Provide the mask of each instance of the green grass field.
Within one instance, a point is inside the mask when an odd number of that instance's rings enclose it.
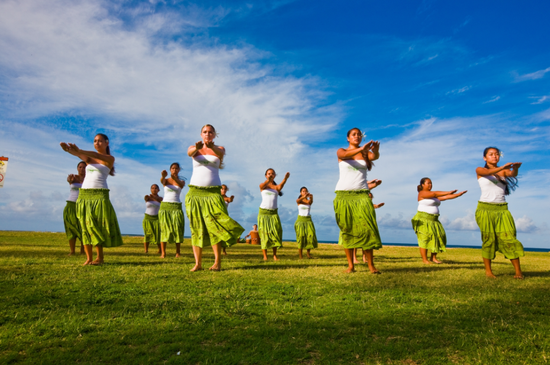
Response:
[[[544,364],[550,362],[550,253],[528,253],[521,261],[526,280],[513,280],[513,266],[500,255],[493,265],[497,280],[486,279],[479,249],[452,249],[439,256],[446,264],[426,266],[422,265],[417,248],[386,247],[376,253],[376,262],[383,275],[371,275],[365,265],[359,265],[355,274],[343,274],[346,264],[343,250],[335,245],[324,245],[313,251],[314,259],[298,260],[295,243],[287,243],[280,253],[280,262],[263,262],[259,247],[241,244],[228,250],[230,255],[223,260],[223,272],[189,272],[194,263],[189,242],[182,247],[183,258],[175,259],[173,246],[169,248],[170,257],[163,260],[154,253],[144,254],[140,237],[124,237],[125,246],[105,250],[106,265],[82,267],[84,256],[67,257],[69,250],[64,234],[0,231],[0,363],[57,364],[129,363],[134,364],[429,364]],[[209,267],[213,262],[212,251],[207,251],[203,266]]]

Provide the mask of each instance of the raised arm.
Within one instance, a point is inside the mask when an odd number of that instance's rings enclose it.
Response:
[[[342,148],[338,149],[337,154],[338,159],[340,160],[344,160],[353,159],[354,156],[360,153],[362,153],[366,145],[365,146],[356,148],[350,148],[346,149]]]
[[[185,181],[179,179],[179,178],[176,174],[172,174],[171,177],[172,180],[181,188],[183,188],[185,185]]]
[[[519,171],[518,171],[522,164],[521,162],[516,162],[512,163],[511,169],[506,170],[502,171],[502,175],[506,177],[517,177]]]
[[[379,186],[382,182],[382,180],[375,179],[375,180],[368,181],[367,183],[369,190],[371,190]]]
[[[288,171],[285,175],[285,176],[281,182],[275,187],[277,191],[278,191],[282,190],[287,181],[290,176],[290,174]]]
[[[259,185],[260,189],[260,190],[264,190],[268,188],[272,183],[274,179],[274,176],[272,176],[265,181]]]
[[[494,175],[504,170],[508,170],[512,169],[516,171],[516,176],[517,174],[517,169],[513,169],[512,166],[513,168],[514,163],[508,163],[504,165],[499,167],[494,168],[490,168],[480,167],[476,168],[476,172],[478,176],[487,176]]]
[[[371,144],[370,145],[370,147],[368,149],[368,157],[370,161],[372,161],[377,160],[380,156],[379,150],[380,144],[380,142],[378,141],[370,141],[367,145]]]
[[[168,184],[167,181],[166,176],[167,178],[168,174],[166,170],[163,170],[161,173],[161,177],[160,181],[164,187],[165,186]]]
[[[459,197],[465,194],[468,191],[464,191],[457,193],[453,194],[449,194],[441,197],[439,199],[440,201],[451,200]]]
[[[204,144],[202,141],[198,141],[195,145],[190,146],[188,149],[188,155],[189,157],[193,157],[199,150],[203,148]]]
[[[434,198],[438,198],[456,193],[457,189],[452,191],[420,191],[418,194],[418,198],[419,200],[424,199]]]

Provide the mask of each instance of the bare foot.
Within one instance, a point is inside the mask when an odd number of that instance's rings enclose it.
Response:
[[[176,253],[175,257],[177,258],[181,257],[180,253]]]
[[[278,256],[275,256],[273,257],[274,261],[278,261],[280,260],[276,257]]]
[[[354,264],[358,264],[361,262],[359,261],[355,258],[354,257],[354,262],[353,260]]]
[[[83,266],[88,265],[92,264],[91,263],[88,259],[83,265]]]
[[[375,271],[371,271],[371,274],[381,274],[381,272],[375,269],[373,270]]]
[[[514,278],[518,280],[523,280],[524,278],[525,277],[521,274],[519,275],[515,275]]]
[[[265,257],[264,256],[263,261],[268,261],[268,259],[269,258]]]
[[[485,275],[489,278],[496,279],[497,277],[491,272],[486,272],[486,274]]]
[[[423,263],[426,264],[432,264],[432,262],[427,260],[425,262],[423,259]]]
[[[307,256],[308,259],[312,259],[313,257],[310,255]]]
[[[346,273],[354,273],[355,271],[355,269],[353,268],[348,268],[348,269],[343,272]]]
[[[167,256],[165,254],[161,254],[160,257],[160,258],[164,258]]]
[[[226,251],[223,251],[223,255],[226,256],[228,255]]]
[[[97,259],[93,261],[89,264],[92,265],[101,265],[105,262],[103,260]]]
[[[68,256],[72,256],[76,253],[72,252],[68,254]]]
[[[203,270],[201,266],[202,265],[196,265],[189,271],[194,272]]]
[[[434,258],[432,260],[433,263],[438,264],[442,264],[442,262]]]
[[[219,264],[218,265],[214,264],[213,266],[208,269],[211,271],[221,271],[221,268]]]
[[[147,249],[146,251],[145,249],[145,253],[148,253]]]

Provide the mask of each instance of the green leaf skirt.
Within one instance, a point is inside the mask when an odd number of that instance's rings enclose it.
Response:
[[[523,246],[520,241],[516,239],[516,230],[515,223],[506,203],[492,203],[478,202],[475,218],[481,232],[482,242],[482,257],[493,260],[496,256],[496,252],[500,252],[508,259],[515,259],[525,256]]]
[[[185,200],[186,212],[188,217],[191,230],[191,242],[193,246],[204,248],[220,243],[222,247],[229,247],[237,243],[239,238],[244,231],[243,227],[229,216],[227,210],[224,200],[221,194],[221,186],[201,187],[190,185]]]
[[[82,241],[84,245],[91,245],[95,246],[100,245],[104,247],[117,247],[122,245],[123,243],[116,215],[109,199],[109,189],[84,189],[80,188],[76,206],[77,217],[82,228]]]
[[[278,213],[278,209],[267,209],[259,208],[258,221],[258,230],[260,238],[261,249],[278,248],[282,247],[282,234],[283,232],[281,222]]]
[[[160,227],[160,223],[157,215],[151,215],[145,214],[142,224],[144,233],[144,242],[146,243],[159,244],[161,241]]]
[[[317,240],[315,227],[310,216],[302,216],[298,215],[297,219],[294,226],[296,234],[296,240],[298,244],[300,249],[314,249],[318,247],[318,242]]]
[[[353,191],[336,191],[336,197],[333,202],[336,219],[340,232],[338,244],[342,246],[346,249],[360,248],[365,250],[382,248],[382,244],[376,220],[376,214],[371,200],[368,195],[369,190],[357,190]]]
[[[168,202],[161,202],[160,208],[158,213],[160,228],[161,242],[172,243],[182,243],[184,239],[184,217],[182,207],[182,203]]]
[[[420,248],[427,249],[433,253],[446,252],[446,233],[438,218],[440,214],[432,214],[418,211],[411,221],[412,222],[412,226],[417,236],[418,244]]]
[[[77,238],[82,241],[82,233],[79,221],[78,221],[76,209],[76,202],[69,201],[68,200],[63,212],[63,217],[65,232],[68,239],[70,240],[74,238]]]

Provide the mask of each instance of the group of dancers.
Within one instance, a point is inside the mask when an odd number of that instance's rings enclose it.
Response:
[[[77,167],[79,174],[67,177],[72,190],[63,215],[72,255],[75,253],[76,239],[80,239],[86,256],[85,265],[101,265],[104,261],[103,248],[123,245],[115,212],[110,202],[107,177],[114,174],[114,158],[110,153],[108,136],[98,133],[94,139],[95,151],[85,151],[71,143],[60,143],[63,150],[81,159]],[[227,207],[235,197],[227,197],[228,186],[221,184],[219,174],[226,151],[224,147],[215,144],[216,129],[208,124],[201,128],[201,140],[188,148],[188,155],[192,160],[193,170],[185,200],[185,208],[191,230],[191,242],[196,264],[190,271],[202,270],[202,249],[212,247],[215,259],[210,270],[220,271],[222,251],[238,242],[245,228],[229,216]],[[337,151],[340,176],[335,191],[334,208],[336,221],[340,230],[338,245],[343,246],[348,263],[347,274],[355,271],[357,249],[363,249],[363,259],[372,274],[381,274],[374,264],[374,250],[382,248],[375,210],[384,204],[373,205],[371,190],[381,184],[380,180],[367,181],[367,173],[379,157],[380,143],[372,140],[362,145],[363,133],[356,127],[347,132],[348,146]],[[483,151],[484,166],[476,169],[481,195],[476,212],[476,220],[482,234],[482,255],[487,277],[495,278],[490,264],[499,251],[513,263],[516,279],[523,279],[519,259],[524,256],[523,245],[516,239],[516,228],[505,199],[517,186],[517,176],[521,163],[508,163],[499,167],[501,152],[497,147],[488,147]],[[149,250],[149,243],[158,244],[161,257],[166,257],[166,243],[174,243],[179,258],[184,231],[184,216],[180,195],[186,181],[179,176],[180,163],[170,165],[170,172],[162,171],[160,180],[164,189],[164,197],[159,196],[160,187],[156,184],[151,185],[151,193],[145,196],[146,210],[143,222],[145,252]],[[446,233],[438,218],[440,202],[461,197],[467,191],[432,191],[432,179],[424,177],[418,186],[418,210],[412,221],[412,227],[417,235],[422,261],[427,264],[440,264],[436,254],[446,251]],[[265,173],[266,180],[260,185],[262,200],[259,210],[257,227],[249,235],[253,243],[260,243],[264,260],[268,260],[267,250],[272,250],[274,260],[278,260],[277,249],[282,247],[282,226],[277,210],[279,197],[290,176],[288,172],[277,185],[275,169],[269,168]],[[298,215],[295,225],[300,259],[305,248],[310,259],[310,250],[318,247],[317,238],[310,212],[314,196],[303,186],[297,199]],[[93,246],[98,256],[93,260]]]

